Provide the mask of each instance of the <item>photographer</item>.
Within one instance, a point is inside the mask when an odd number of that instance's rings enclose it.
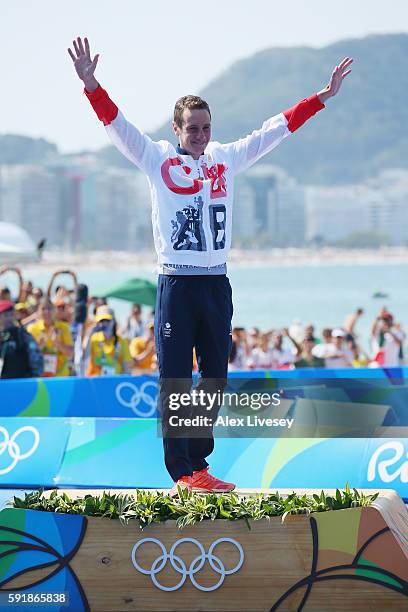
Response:
[[[14,304],[8,300],[0,300],[0,378],[4,379],[9,378],[21,378],[38,377],[42,375],[43,369],[43,358],[40,350],[34,338],[22,327],[16,325],[14,321]]]

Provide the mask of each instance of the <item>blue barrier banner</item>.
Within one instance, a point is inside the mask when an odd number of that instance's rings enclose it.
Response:
[[[213,472],[221,478],[235,482],[239,487],[320,488],[344,487],[346,482],[358,488],[394,488],[404,498],[408,498],[408,393],[407,368],[390,370],[375,369],[337,370],[302,370],[231,373],[229,389],[253,387],[282,392],[282,415],[289,417],[316,419],[315,436],[247,436],[244,431],[239,435],[220,437],[210,461]],[[157,375],[136,377],[71,378],[0,381],[0,487],[54,486],[166,488],[172,484],[163,464],[162,441],[159,434],[156,405],[158,390]],[[387,437],[344,436],[329,439],[319,427],[338,414],[337,424],[344,425],[347,413],[385,432]]]
[[[162,440],[159,434],[157,419],[95,419],[88,418],[81,420],[71,418],[71,435],[59,473],[56,479],[58,485],[101,486],[143,488],[159,488],[171,486],[171,481],[164,466]]]
[[[125,376],[86,378],[77,377],[7,380],[0,381],[0,416],[43,417],[112,417],[117,418],[146,417],[157,416],[157,408],[156,403],[158,392],[157,375],[135,377]]]
[[[24,417],[88,417],[141,418],[157,417],[158,375],[144,375],[135,377],[127,376],[84,378],[53,378],[6,380],[0,380],[0,415],[7,417],[17,416]],[[266,389],[284,389],[284,397],[295,399],[301,397],[313,399],[359,402],[391,406],[398,425],[408,424],[408,368],[376,369],[363,368],[330,370],[309,368],[311,369],[267,371],[233,372],[229,373],[229,387],[235,389],[249,383],[253,378],[258,386],[263,379]]]
[[[87,487],[164,488],[172,485],[163,463],[162,441],[158,434],[157,419],[88,419],[24,419],[18,418],[0,419],[3,442],[9,441],[0,457],[0,486],[32,486]],[[376,439],[262,438],[220,438],[216,444],[216,450],[210,459],[212,471],[220,477],[245,488],[343,488],[346,482],[357,488],[393,488],[404,498],[408,498],[408,440],[403,438]],[[9,452],[16,443],[19,447],[18,453]],[[6,428],[8,437],[3,435]]]
[[[31,419],[21,418],[6,418],[0,417],[0,486],[27,485],[53,485],[55,477],[59,472],[69,438],[71,429],[70,424],[61,419],[35,418]]]

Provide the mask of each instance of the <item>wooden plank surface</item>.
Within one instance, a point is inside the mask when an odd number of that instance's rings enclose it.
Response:
[[[408,610],[408,596],[374,582],[376,567],[406,584],[408,594],[408,510],[394,490],[384,489],[371,507],[286,517],[283,523],[280,517],[249,522],[220,520],[204,522],[179,530],[174,521],[152,525],[141,530],[136,520],[123,527],[118,520],[88,517],[86,533],[81,547],[69,563],[84,589],[92,612],[269,612],[281,597],[283,602],[276,610],[296,611],[307,594],[304,612],[359,612],[390,612]],[[102,495],[103,489],[63,489],[72,497],[81,497],[88,493]],[[277,489],[239,489],[239,495],[273,492]],[[207,591],[199,589],[211,589],[221,577],[219,571],[223,567],[228,571],[218,589]],[[150,575],[139,571],[132,563],[132,553],[136,544],[140,545],[133,557]],[[360,548],[363,565],[354,568],[351,562]],[[184,578],[184,582],[174,591],[161,590],[153,581],[153,576],[163,588],[173,588]],[[214,542],[220,538],[225,539],[212,550],[215,557],[210,564],[209,553]],[[244,556],[243,564],[237,571],[227,574],[239,563],[241,546]],[[294,489],[297,493],[310,495],[320,490]],[[115,493],[132,493],[132,489],[108,489]],[[282,495],[292,493],[293,489],[279,489]],[[311,575],[314,581],[308,594],[308,579]],[[156,574],[152,569],[155,565],[163,565]],[[174,545],[174,556],[171,564],[170,551]],[[159,558],[163,551],[166,557],[162,564]],[[153,537],[160,542],[143,541]],[[315,579],[319,577],[327,577],[323,582]],[[195,540],[179,542],[186,538]],[[199,571],[193,571],[201,564]]]
[[[288,517],[283,524],[280,517],[250,522],[251,530],[244,521],[207,521],[179,531],[173,521],[147,527],[141,532],[136,523],[123,527],[117,522],[93,518],[88,520],[88,528],[82,548],[83,552],[71,562],[88,596],[91,607],[99,612],[124,610],[149,612],[168,611],[188,612],[201,610],[231,612],[267,612],[282,595],[295,584],[309,575],[312,567],[313,547],[310,519],[303,515]],[[239,571],[226,577],[220,589],[210,592],[203,592],[197,589],[188,576],[180,589],[170,592],[162,591],[153,584],[151,576],[138,572],[130,561],[134,544],[144,538],[158,538],[168,552],[180,538],[192,538],[199,541],[207,552],[215,540],[226,537],[240,543],[245,553],[245,561]],[[313,585],[304,611],[344,611],[346,601],[348,610],[372,610],[387,612],[408,608],[408,599],[400,594],[373,583],[344,576],[341,581],[333,579]],[[408,543],[404,541],[405,520],[408,526],[408,512],[397,494],[386,489],[372,508],[363,509],[368,522],[372,521],[374,530],[391,524],[393,528],[383,539],[380,548],[396,562],[397,570],[408,582]],[[138,549],[138,561],[143,568],[149,569],[161,553],[157,544],[147,542]],[[217,555],[227,570],[235,566],[239,558],[238,552],[232,544],[224,543],[217,546]],[[341,519],[360,513],[362,509],[350,509],[314,515],[321,521],[323,515],[333,521],[333,532],[342,527]],[[189,541],[177,546],[177,554],[188,567],[199,554],[197,546]],[[175,586],[181,577],[168,561],[157,577],[164,586]],[[218,577],[207,561],[195,578],[204,588],[214,585]],[[297,610],[307,589],[304,585],[286,599],[279,610]],[[342,552],[321,551],[318,569],[335,562],[339,565],[343,561]],[[334,533],[335,537],[347,539],[347,532],[343,534]],[[106,591],[105,584],[110,584],[111,588]]]

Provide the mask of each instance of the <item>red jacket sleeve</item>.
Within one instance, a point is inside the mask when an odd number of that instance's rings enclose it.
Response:
[[[282,112],[288,121],[288,128],[290,132],[293,132],[299,128],[310,118],[325,107],[316,94],[315,94],[301,101],[293,107]]]
[[[118,108],[115,104],[109,97],[108,93],[100,86],[93,92],[89,92],[85,88],[84,91],[100,121],[102,121],[105,126],[110,124],[116,117],[118,113]]]

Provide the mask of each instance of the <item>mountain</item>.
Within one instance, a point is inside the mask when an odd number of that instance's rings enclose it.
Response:
[[[325,86],[333,68],[344,56],[354,57],[353,73],[347,78],[337,97],[328,101],[326,110],[322,111],[265,158],[263,162],[281,166],[291,175],[306,184],[339,184],[359,182],[376,175],[385,168],[408,168],[408,107],[406,100],[408,89],[408,34],[394,34],[390,35],[373,35],[365,38],[344,40],[320,49],[307,47],[285,48],[270,48],[237,62],[211,82],[200,94],[211,106],[213,118],[213,138],[222,142],[228,142],[244,136],[260,126],[264,120]],[[27,163],[42,163],[58,154],[57,146],[45,140],[13,135],[0,135],[0,164]],[[107,146],[94,154],[102,164],[124,168],[136,168],[112,146]],[[152,135],[154,139],[166,138],[175,143],[171,128],[170,113],[168,122]],[[181,92],[179,96],[192,92]]]
[[[55,144],[49,142],[41,138],[33,138],[25,136],[9,134],[0,135],[0,164],[8,165],[9,164],[33,164],[42,163],[54,157],[58,154],[58,150]]]
[[[344,40],[320,49],[305,47],[267,49],[248,58],[237,62],[208,85],[200,94],[211,106],[213,118],[213,138],[222,142],[229,142],[245,135],[260,126],[264,120],[325,86],[334,66],[345,56],[354,57],[353,72],[346,79],[338,96],[328,101],[326,108],[265,158],[264,162],[281,166],[303,183],[334,184],[357,182],[375,175],[384,168],[408,166],[408,107],[406,103],[408,88],[408,34],[375,35],[360,39]],[[154,139],[164,138],[174,140],[171,134],[170,121],[153,135]]]

